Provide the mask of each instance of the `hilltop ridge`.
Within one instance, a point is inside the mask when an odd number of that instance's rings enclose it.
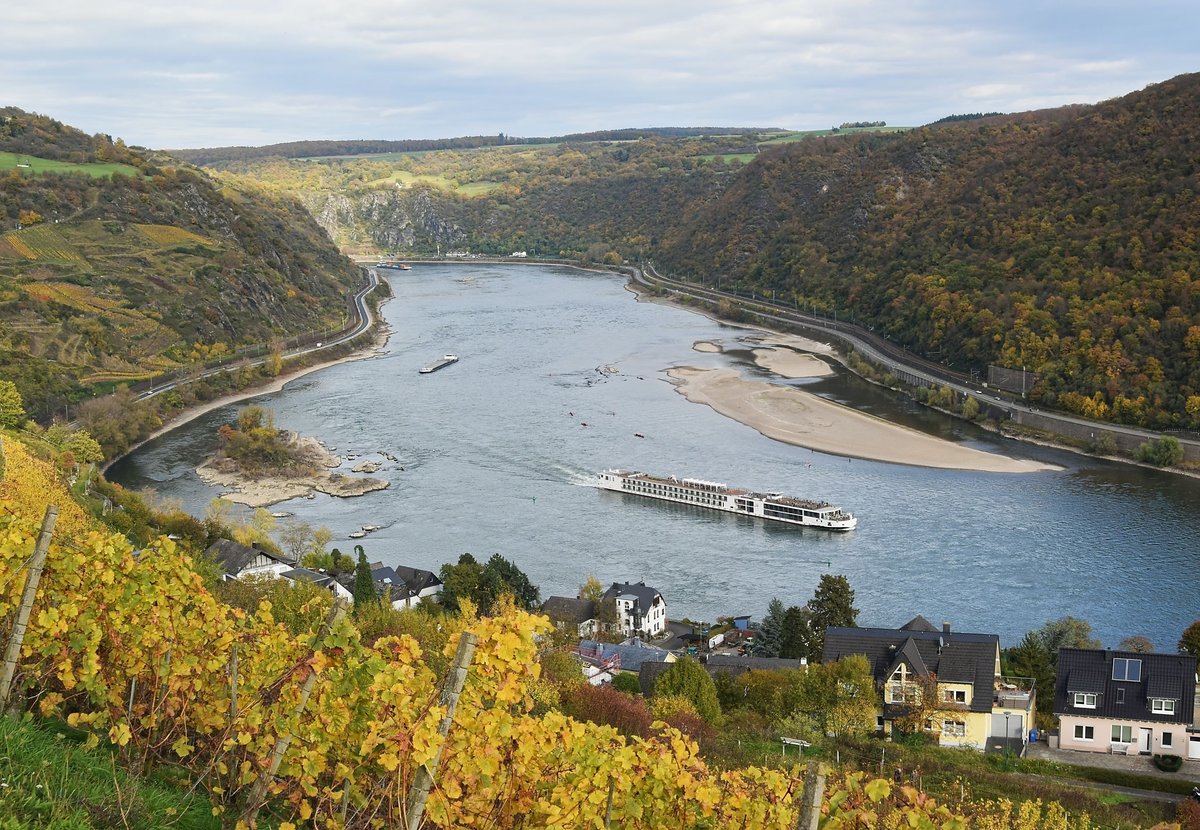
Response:
[[[239,347],[342,326],[347,293],[360,279],[358,271],[296,200],[236,182],[217,182],[207,174],[160,153],[128,147],[106,135],[90,136],[47,117],[8,107],[0,111],[0,311],[0,370],[17,384],[31,416],[39,418],[116,384],[146,379],[235,351]]]

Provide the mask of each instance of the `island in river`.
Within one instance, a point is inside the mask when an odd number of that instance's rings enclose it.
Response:
[[[219,429],[220,440],[216,453],[197,469],[198,476],[208,484],[231,488],[221,497],[252,507],[261,507],[311,494],[316,491],[339,497],[355,496],[387,488],[388,482],[380,479],[348,476],[335,471],[343,461],[327,449],[318,439],[302,436],[290,430],[276,429],[271,415],[260,407],[252,406],[240,411],[236,425],[226,424]],[[373,471],[376,466],[363,463],[355,471]]]

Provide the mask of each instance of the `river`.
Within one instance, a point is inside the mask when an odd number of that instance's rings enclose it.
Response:
[[[361,541],[371,559],[435,570],[467,551],[482,561],[496,552],[512,560],[548,595],[573,595],[589,574],[605,582],[642,580],[663,592],[670,616],[712,621],[719,615],[750,614],[760,619],[771,597],[802,605],[826,571],[848,576],[864,626],[894,627],[919,614],[957,630],[1000,634],[1003,645],[1015,644],[1026,631],[1068,614],[1086,619],[1107,648],[1133,634],[1148,636],[1159,650],[1173,650],[1183,628],[1200,616],[1200,481],[1010,441],[918,407],[906,398],[866,383],[839,367],[834,377],[797,381],[810,391],[972,446],[1055,463],[1063,470],[1015,475],[937,470],[841,458],[775,442],[676,393],[663,374],[671,366],[732,367],[763,377],[750,361],[743,331],[669,305],[638,301],[618,277],[555,267],[466,265],[418,265],[411,271],[386,274],[396,296],[382,311],[393,331],[385,354],[312,373],[256,400],[275,412],[277,425],[321,438],[340,454],[359,454],[345,469],[383,451],[396,457],[375,475],[390,480],[390,489],[347,501],[320,495],[273,506],[333,531],[341,551],[353,550],[347,533],[370,523],[384,528]],[[586,485],[591,474],[612,466],[699,478],[830,501],[858,515],[859,529],[844,535],[774,524],[602,491]],[[110,469],[108,478],[133,488],[150,487],[200,516],[219,491],[200,482],[193,469],[212,451],[218,426],[233,419],[240,404],[213,411],[149,443]],[[416,370],[446,352],[458,353],[459,363],[427,376]],[[724,354],[695,352],[695,341],[721,342]]]

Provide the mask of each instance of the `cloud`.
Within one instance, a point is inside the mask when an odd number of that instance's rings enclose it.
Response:
[[[0,83],[6,102],[47,113],[91,131],[104,131],[150,146],[256,143],[319,137],[430,137],[499,132],[539,135],[650,124],[816,127],[859,118],[911,125],[965,109],[1016,110],[1036,100],[1043,106],[1113,97],[1195,67],[1197,52],[1190,35],[1200,21],[1200,5],[1166,0],[1149,0],[1135,8],[1118,2],[1044,4],[1021,0],[1000,4],[843,0],[836,5],[812,0],[575,0],[518,0],[506,5],[488,1],[364,0],[335,6],[314,0],[197,0],[183,5],[141,0],[50,0],[50,6],[23,3],[5,12],[6,47],[0,55]]]

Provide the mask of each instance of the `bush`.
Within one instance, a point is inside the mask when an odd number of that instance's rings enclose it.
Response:
[[[1171,466],[1179,464],[1184,459],[1184,452],[1177,439],[1168,436],[1156,439],[1151,442],[1142,443],[1139,447],[1136,454],[1137,460],[1160,466]]]
[[[641,696],[641,690],[639,681],[636,675],[629,673],[619,673],[612,678],[612,687],[628,694],[637,695]]]
[[[1176,772],[1180,770],[1184,760],[1181,756],[1169,754],[1155,754],[1153,758],[1154,765],[1160,770],[1167,772]]]

